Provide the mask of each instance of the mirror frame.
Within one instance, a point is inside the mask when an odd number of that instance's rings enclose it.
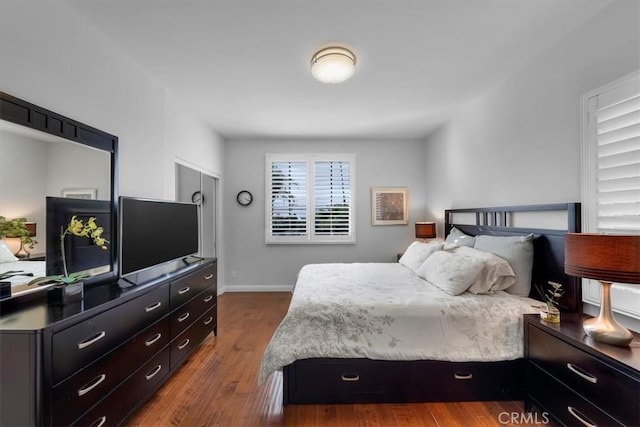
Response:
[[[86,284],[96,284],[117,280],[119,273],[117,252],[118,244],[118,235],[117,231],[118,219],[118,176],[117,172],[118,154],[118,137],[80,122],[56,113],[0,91],[0,119],[23,126],[97,149],[108,152],[110,156],[111,206],[111,227],[112,231],[111,242],[112,247],[111,262],[112,268],[110,272],[101,274]]]

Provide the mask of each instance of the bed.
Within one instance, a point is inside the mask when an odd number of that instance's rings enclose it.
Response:
[[[301,269],[289,310],[265,351],[258,380],[262,381],[273,372],[283,369],[283,404],[378,402],[512,400],[523,399],[524,361],[523,357],[522,314],[538,310],[542,303],[533,285],[527,295],[513,295],[500,289],[487,295],[464,292],[451,297],[450,290],[433,289],[432,283],[404,264],[353,263],[341,264],[308,265]],[[513,240],[527,235],[533,246],[533,266],[529,265],[532,284],[545,284],[550,281],[563,283],[565,291],[559,307],[565,312],[580,312],[581,288],[577,279],[564,274],[564,233],[580,231],[580,205],[576,203],[445,210],[445,230],[448,236],[453,232],[491,242],[498,236]],[[562,227],[545,228],[517,226],[514,216],[531,214],[536,222],[539,215],[562,215]],[[462,244],[458,242],[441,249],[456,252]],[[432,255],[427,258],[430,263],[436,257]]]
[[[27,286],[28,282],[37,277],[44,277],[46,268],[45,261],[9,261],[9,262],[0,262],[0,273],[11,272],[11,271],[18,272],[20,274],[7,278],[1,280],[4,284],[8,284],[8,289],[4,290],[3,295],[7,297],[18,294],[24,294],[40,290],[37,286]]]

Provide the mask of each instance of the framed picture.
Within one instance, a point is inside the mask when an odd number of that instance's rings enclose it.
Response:
[[[62,197],[68,198],[83,199],[97,199],[97,189],[93,188],[82,188],[80,189],[64,189],[61,191]]]
[[[372,225],[404,225],[408,224],[408,189],[405,187],[397,187],[395,188],[372,188],[371,202],[372,214]]]

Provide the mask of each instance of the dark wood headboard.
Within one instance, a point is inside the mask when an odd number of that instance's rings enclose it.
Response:
[[[454,226],[463,232],[473,236],[482,235],[508,236],[534,234],[534,261],[532,275],[532,286],[530,297],[535,299],[542,300],[536,289],[536,283],[546,289],[548,280],[564,284],[565,293],[560,300],[560,310],[566,312],[582,312],[581,279],[564,274],[564,235],[568,232],[581,232],[581,203],[558,203],[549,204],[456,209],[445,210],[445,235],[448,235]],[[567,222],[565,229],[554,229],[523,227],[512,227],[512,219],[515,213],[552,212],[566,212]],[[454,222],[454,216],[461,215],[475,217],[474,224]]]

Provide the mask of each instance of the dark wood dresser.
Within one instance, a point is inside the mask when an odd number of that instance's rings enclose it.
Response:
[[[560,325],[549,324],[541,321],[538,315],[525,315],[524,329],[525,345],[525,355],[527,363],[525,409],[530,410],[534,404],[551,415],[563,425],[605,426],[640,426],[640,336],[636,333],[631,347],[618,347],[594,341],[583,332],[582,323],[588,316],[562,313]]]
[[[197,262],[132,286],[124,287],[114,283],[86,288],[84,302],[61,307],[47,306],[46,300],[0,313],[0,426],[51,426],[56,425],[109,426],[120,424],[155,392],[186,359],[208,334],[217,329],[217,264],[215,258]]]

